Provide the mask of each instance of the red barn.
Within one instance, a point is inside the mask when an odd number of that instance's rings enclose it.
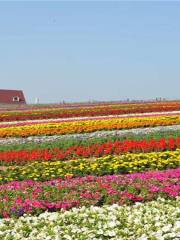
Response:
[[[19,90],[8,90],[0,89],[0,105],[1,103],[4,104],[26,104],[26,101],[24,96],[23,91]]]

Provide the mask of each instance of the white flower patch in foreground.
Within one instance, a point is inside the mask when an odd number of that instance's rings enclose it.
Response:
[[[83,207],[79,209],[75,208],[69,211],[65,211],[58,213],[44,213],[38,216],[23,216],[18,219],[0,220],[0,240],[23,240],[27,239],[32,240],[98,240],[108,239],[117,240],[125,239],[130,240],[168,240],[172,239],[176,240],[180,239],[180,197],[175,200],[169,200],[159,199],[155,201],[143,204],[137,204],[134,206],[120,206],[116,205],[100,207],[91,207],[89,208]]]

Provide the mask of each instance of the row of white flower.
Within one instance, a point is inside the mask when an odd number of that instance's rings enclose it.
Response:
[[[80,139],[84,140],[85,139],[89,139],[103,137],[123,136],[130,135],[141,135],[154,133],[158,132],[179,131],[180,129],[180,125],[174,125],[170,126],[160,126],[156,127],[140,128],[133,129],[123,130],[98,131],[90,133],[74,134],[61,135],[45,136],[33,136],[25,138],[1,138],[0,141],[0,145],[18,144],[31,143],[38,143],[54,141],[61,140]]]
[[[51,213],[46,212],[38,216],[28,216],[26,215],[18,219],[0,220],[0,239],[7,240],[62,240],[102,240],[106,239],[117,240],[168,240],[172,239],[176,240],[180,239],[180,198],[173,200],[158,199],[157,201],[141,204],[140,203],[133,206],[120,206],[116,205],[100,207],[95,207],[93,206],[89,208],[83,207],[79,209],[75,208],[69,211],[66,211]]]
[[[153,116],[170,115],[180,114],[180,111],[164,111],[160,112],[156,112],[140,113],[138,113],[123,114],[117,115],[108,115],[102,116],[104,115],[98,116],[88,116],[78,117],[60,118],[43,119],[35,120],[28,120],[16,121],[0,122],[0,126],[5,124],[12,125],[19,123],[19,124],[34,123],[50,122],[65,121],[83,120],[103,119],[114,118],[124,118],[128,117]]]

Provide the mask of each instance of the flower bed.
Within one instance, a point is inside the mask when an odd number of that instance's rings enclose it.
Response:
[[[23,215],[24,213],[39,214],[47,210],[50,211],[57,211],[61,209],[69,209],[75,206],[85,206],[87,207],[92,205],[99,206],[116,203],[120,205],[126,205],[138,202],[144,202],[157,199],[158,197],[169,198],[174,198],[180,195],[180,169],[161,171],[131,174],[127,175],[118,175],[98,177],[92,176],[77,178],[57,179],[45,182],[39,182],[30,180],[28,181],[16,181],[1,185],[0,186],[0,217],[19,216]]]
[[[137,141],[133,140],[118,141],[112,142],[112,141],[100,144],[97,143],[86,146],[80,145],[76,145],[66,148],[66,144],[63,149],[58,147],[49,149],[48,148],[42,149],[24,150],[16,151],[9,150],[11,151],[4,151],[0,152],[0,165],[9,165],[13,164],[22,165],[30,162],[37,161],[49,161],[66,160],[80,158],[99,157],[111,154],[115,154],[117,155],[128,152],[148,152],[157,151],[174,150],[180,147],[180,137],[174,138],[164,139],[164,138],[157,140],[152,139],[148,141],[144,140]]]
[[[31,120],[8,122],[0,122],[0,128],[13,127],[21,126],[25,126],[46,123],[51,123],[70,122],[77,121],[96,120],[103,120],[107,119],[108,120],[112,119],[125,118],[129,118],[136,117],[136,118],[140,117],[140,118],[144,117],[148,117],[167,116],[176,116],[180,115],[180,111],[173,111],[169,112],[165,112],[141,113],[130,114],[116,115],[99,116],[89,117],[83,117],[65,118],[56,118],[50,119],[44,120],[46,119],[36,120]]]
[[[9,111],[1,112],[0,115],[0,122],[5,121],[14,121],[25,120],[30,119],[28,120],[38,119],[61,118],[69,117],[90,116],[101,116],[125,114],[134,113],[158,112],[169,111],[175,111],[180,110],[180,102],[163,102],[161,103],[148,103],[126,104],[121,104],[101,105],[97,106],[97,105],[89,107],[88,108],[88,104],[86,107],[82,107],[84,106],[67,109],[69,108],[62,108],[62,107],[53,109],[50,106],[43,110],[42,109],[36,110],[29,109],[29,112],[27,109],[26,111],[21,109],[21,111]]]
[[[176,137],[180,136],[180,125],[173,125],[171,126],[162,126],[142,128],[138,128],[121,130],[116,130],[96,131],[91,133],[71,134],[62,135],[42,136],[36,136],[18,137],[0,138],[0,148],[2,152],[5,148],[5,150],[8,148],[12,150],[15,148],[20,149],[25,149],[27,145],[25,144],[28,144],[28,148],[32,149],[32,144],[38,145],[38,147],[41,143],[43,146],[47,144],[57,144],[54,142],[60,141],[63,145],[67,143],[67,142],[71,144],[72,141],[84,142],[84,140],[95,142],[99,141],[98,139],[102,138],[104,139],[113,140],[114,138],[119,140],[130,139],[140,139],[145,138],[143,139],[166,137],[170,136],[172,137]]]
[[[153,127],[161,125],[174,125],[180,123],[180,116],[160,116],[158,117],[151,117],[135,118],[115,119],[95,120],[77,121],[73,122],[51,123],[39,124],[24,126],[14,127],[0,128],[0,137],[7,137],[20,136],[24,137],[38,135],[45,135],[66,134],[92,132],[102,130],[123,129],[127,129],[145,127],[149,127],[149,126]]]
[[[27,179],[40,180],[45,180],[54,179],[60,177],[73,176],[100,175],[116,174],[121,173],[142,172],[148,170],[161,170],[171,168],[176,168],[180,166],[180,149],[173,151],[158,152],[146,153],[138,153],[140,154],[133,153],[125,154],[117,156],[109,155],[104,157],[93,159],[79,159],[67,161],[45,162],[47,161],[39,162],[35,162],[28,164],[24,166],[8,167],[4,170],[0,170],[0,182],[10,181],[15,180],[23,180]]]
[[[0,221],[0,239],[26,240],[59,239],[63,240],[68,239],[79,240],[84,239],[89,240],[112,239],[117,240],[121,239],[126,240],[130,239],[133,240],[162,239],[166,240],[173,239],[178,240],[180,237],[180,223],[179,219],[180,211],[180,200],[178,198],[174,200],[169,200],[159,199],[153,202],[142,204],[138,204],[132,207],[114,205],[101,207],[91,207],[89,208],[83,207],[79,209],[75,208],[69,211],[63,211],[60,213],[44,213],[38,216],[24,216],[19,218],[18,220],[14,219],[7,220],[5,219]]]

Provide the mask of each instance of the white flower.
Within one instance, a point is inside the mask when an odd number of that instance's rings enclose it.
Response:
[[[163,232],[167,232],[171,230],[172,226],[173,225],[169,224],[165,226],[161,229]]]
[[[144,233],[142,236],[137,239],[139,240],[148,240],[148,238]]]
[[[116,222],[112,221],[111,221],[107,223],[107,226],[110,228],[112,228],[116,226]]]

